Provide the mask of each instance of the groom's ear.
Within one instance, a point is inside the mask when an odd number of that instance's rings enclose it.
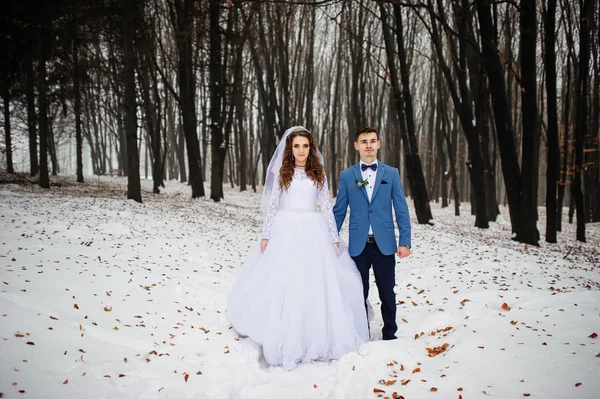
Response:
[[[355,140],[354,143],[353,142],[355,150],[358,150],[359,149],[358,144]]]

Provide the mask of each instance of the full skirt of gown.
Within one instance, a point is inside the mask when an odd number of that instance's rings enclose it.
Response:
[[[269,365],[292,369],[299,363],[337,359],[349,352],[356,351],[369,337],[361,277],[353,261],[345,248],[335,249],[325,220],[320,212],[302,211],[297,212],[279,210],[272,222],[270,239],[265,252],[261,253],[258,245],[253,248],[228,296],[227,317],[234,329],[242,336],[247,336],[261,346],[265,360]]]

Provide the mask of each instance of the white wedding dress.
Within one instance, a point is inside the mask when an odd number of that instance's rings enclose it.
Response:
[[[292,369],[298,364],[318,360],[323,361],[338,359],[348,352],[356,351],[369,337],[361,277],[345,247],[339,250],[333,245],[338,239],[327,183],[321,189],[308,178],[304,170],[296,169],[289,189],[283,191],[276,186],[265,218],[262,237],[270,238],[265,252],[261,254],[258,244],[251,252],[238,279],[230,291],[227,308],[227,317],[234,329],[242,336],[247,336],[261,346],[265,360],[269,365]],[[315,211],[318,202],[322,212]]]

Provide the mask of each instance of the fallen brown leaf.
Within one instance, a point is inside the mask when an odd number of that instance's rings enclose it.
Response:
[[[412,372],[413,373],[417,373],[421,371],[421,369],[417,367],[418,368],[413,369]]]
[[[588,337],[588,338],[592,338],[593,339],[598,337],[598,334],[594,332],[595,333],[593,333],[589,336]]]
[[[374,388],[373,391],[373,393],[385,393],[385,391],[381,389],[377,388]]]
[[[578,387],[582,385],[582,383],[581,382],[577,382],[575,385],[575,387]]]
[[[64,384],[68,384],[68,379],[67,379],[62,383]]]
[[[437,392],[438,389],[435,387],[431,387],[430,390],[432,392]]]
[[[507,303],[503,303],[501,307],[503,310],[508,311],[510,310],[510,308]]]

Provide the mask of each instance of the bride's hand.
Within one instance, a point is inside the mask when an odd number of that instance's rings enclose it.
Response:
[[[334,246],[335,252],[338,257],[341,255],[341,252],[339,248],[339,242],[334,242]]]
[[[264,252],[267,246],[269,240],[264,238],[261,240],[260,247],[261,253],[265,253]]]

